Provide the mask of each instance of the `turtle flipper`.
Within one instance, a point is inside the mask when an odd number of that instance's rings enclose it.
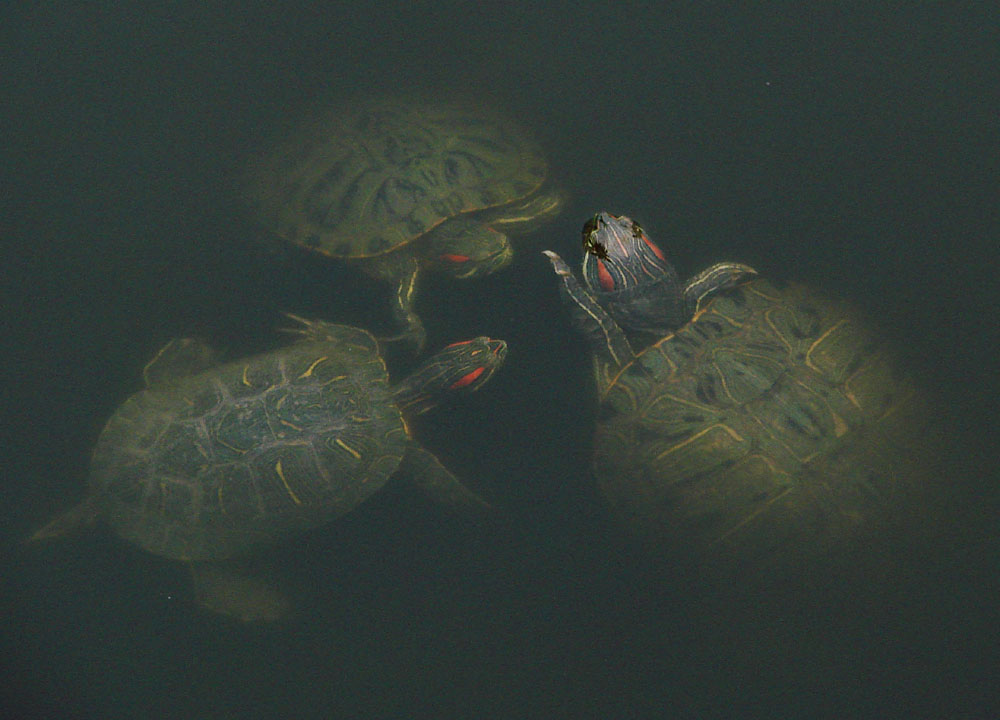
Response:
[[[542,252],[550,260],[554,271],[561,280],[560,291],[564,304],[571,314],[574,325],[585,335],[601,365],[605,366],[604,375],[613,374],[610,369],[619,369],[632,360],[634,353],[626,335],[614,320],[589,292],[581,286],[561,257],[553,251],[546,250]]]
[[[354,345],[359,346],[373,353],[377,353],[378,349],[377,342],[367,331],[319,319],[311,319],[285,312],[285,316],[297,324],[293,326],[279,328],[280,332],[297,336],[297,342],[314,343],[336,343],[342,345]]]
[[[685,303],[688,313],[692,315],[697,312],[702,301],[710,298],[714,293],[734,287],[739,284],[746,281],[758,272],[751,267],[743,264],[732,262],[724,262],[715,264],[696,274],[685,283],[684,292]]]
[[[481,518],[492,513],[493,507],[478,495],[461,484],[454,474],[447,470],[431,452],[412,444],[404,456],[400,469],[406,480],[425,493],[428,497],[466,517]]]
[[[174,380],[204,371],[216,364],[216,352],[203,341],[193,338],[175,338],[162,347],[143,369],[143,377],[147,387],[166,381]]]
[[[26,542],[33,542],[66,537],[77,532],[90,529],[96,524],[99,518],[99,511],[97,505],[90,497],[69,510],[59,515],[27,538]]]
[[[246,623],[268,623],[284,619],[290,613],[291,603],[286,596],[247,565],[235,561],[191,563],[191,567],[197,603],[203,608]]]
[[[414,309],[414,298],[419,271],[418,265],[414,262],[411,269],[399,277],[395,289],[393,304],[393,314],[398,325],[404,328],[400,334],[387,338],[380,338],[384,340],[406,340],[414,344],[416,353],[420,353],[423,349],[426,341],[426,332],[422,323]]]

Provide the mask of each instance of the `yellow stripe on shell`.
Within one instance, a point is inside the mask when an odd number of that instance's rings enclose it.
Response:
[[[283,472],[281,460],[279,459],[275,465],[275,470],[292,500],[298,505],[302,504],[301,500],[296,495],[289,486]]]
[[[718,428],[723,430],[738,442],[744,442],[744,438],[735,431],[723,424],[717,423],[706,428],[674,446],[657,455],[656,459],[661,460],[668,455],[691,443],[709,432]]]
[[[311,376],[315,368],[321,363],[329,359],[329,356],[322,356],[314,361],[303,373],[299,375],[299,379],[309,377]]]
[[[349,445],[339,438],[335,439],[335,443],[349,453],[355,458],[361,460],[361,453]]]

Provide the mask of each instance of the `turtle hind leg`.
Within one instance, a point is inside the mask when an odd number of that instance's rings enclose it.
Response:
[[[245,623],[256,624],[273,623],[287,618],[291,610],[291,602],[286,595],[271,584],[248,564],[233,561],[192,563],[191,567],[197,603],[205,609]]]
[[[26,543],[62,538],[94,527],[99,519],[99,512],[96,504],[92,499],[88,498],[76,506],[56,517],[26,539]]]
[[[400,469],[406,480],[432,500],[469,519],[480,520],[492,517],[495,513],[495,508],[477,494],[460,483],[456,476],[446,469],[432,453],[418,446],[414,445],[407,449]]]

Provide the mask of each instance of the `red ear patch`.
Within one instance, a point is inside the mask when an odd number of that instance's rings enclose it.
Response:
[[[643,233],[642,238],[643,242],[649,247],[660,260],[666,262],[665,256],[661,250],[656,244],[649,240],[645,233]]]
[[[598,275],[598,279],[602,289],[609,292],[615,290],[615,283],[613,278],[607,269],[605,263],[598,259],[597,261]]]
[[[484,371],[486,367],[482,366],[470,372],[455,382],[450,387],[450,389],[458,389],[467,386],[476,380]]]
[[[470,259],[468,255],[452,254],[444,254],[440,255],[440,259],[455,263],[462,263],[466,262]]]
[[[446,350],[451,347],[457,347],[460,345],[467,345],[473,341],[469,340],[459,340],[458,342],[452,343],[449,345],[445,345],[441,350]]]
[[[441,349],[446,349],[459,346],[468,344],[474,341],[470,340],[467,340],[465,341],[458,341],[447,345]]]

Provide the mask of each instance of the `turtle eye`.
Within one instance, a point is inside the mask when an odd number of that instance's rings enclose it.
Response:
[[[637,238],[641,238],[644,232],[639,223],[633,221],[632,231],[633,237]]]

